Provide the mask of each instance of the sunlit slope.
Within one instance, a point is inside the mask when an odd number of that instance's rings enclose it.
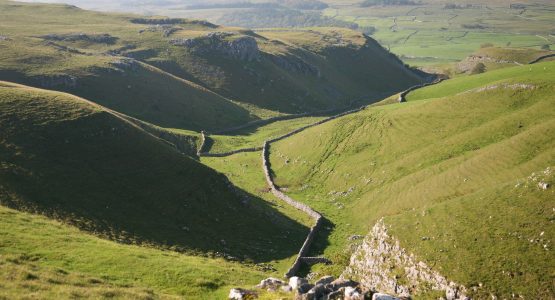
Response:
[[[322,212],[336,225],[328,236],[325,232],[320,238],[320,244],[330,243],[324,252],[331,256],[342,252],[351,234],[365,234],[378,218],[384,217],[403,246],[436,268],[450,279],[469,287],[482,283],[483,287],[474,292],[478,298],[494,293],[501,297],[508,297],[512,290],[529,298],[553,297],[554,293],[552,283],[554,260],[550,246],[555,235],[552,224],[555,201],[552,188],[541,192],[537,184],[542,180],[552,182],[551,170],[555,164],[555,63],[549,62],[536,65],[510,68],[452,80],[414,92],[408,103],[379,106],[312,128],[272,146],[271,162],[279,185],[288,188],[288,193]],[[533,173],[543,175],[547,179],[530,179]],[[528,187],[515,188],[525,182]]]
[[[0,296],[9,299],[65,299],[69,298],[102,299],[108,298],[125,299],[221,299],[226,297],[230,288],[240,285],[251,286],[267,275],[252,265],[245,265],[216,258],[193,256],[173,252],[122,244],[98,238],[72,227],[44,217],[17,211],[0,206],[0,215],[2,223],[0,227],[0,273],[1,283]]]
[[[216,252],[256,261],[265,261],[290,257],[296,249],[295,241],[283,236],[272,236],[274,231],[298,232],[301,240],[305,227],[298,224],[277,213],[258,198],[232,186],[223,175],[178,152],[174,148],[103,108],[73,96],[6,83],[0,85],[0,157],[0,204],[17,209],[39,213],[67,222],[104,237],[126,243],[150,244],[201,253]],[[281,239],[289,241],[288,245],[271,252],[266,250]]]

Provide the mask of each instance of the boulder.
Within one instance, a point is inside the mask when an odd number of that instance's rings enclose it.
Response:
[[[302,283],[297,289],[298,293],[303,294],[308,292],[314,285],[307,283]]]
[[[389,295],[381,293],[376,293],[372,295],[372,300],[399,300],[401,299],[390,295]]]
[[[286,284],[284,282],[276,278],[274,278],[270,277],[261,281],[259,285],[255,286],[258,288],[263,289],[272,289],[274,290]]]
[[[340,279],[337,279],[328,284],[327,287],[334,291],[344,287],[354,287],[358,286],[358,283],[354,281],[350,280],[347,280],[339,278]]]
[[[289,285],[283,285],[282,287],[281,285],[281,290],[285,292],[290,292],[294,289]]]
[[[308,283],[308,280],[304,278],[295,276],[294,276],[289,279],[289,286],[293,287],[291,288],[293,289],[297,289],[303,284],[304,284]]]
[[[344,288],[340,288],[340,289],[331,292],[323,297],[323,300],[343,300],[344,298]]]
[[[546,190],[550,187],[549,183],[543,182],[539,182],[538,184],[539,188],[543,190]]]
[[[344,300],[364,300],[364,295],[359,292],[356,288],[352,287],[345,287],[344,294]]]
[[[321,284],[324,285],[328,284],[334,281],[334,277],[332,276],[325,276],[323,277],[322,277],[318,280],[315,283],[315,285]]]
[[[228,299],[239,300],[250,299],[257,298],[257,296],[256,292],[239,288],[234,288],[230,290],[228,297]]]

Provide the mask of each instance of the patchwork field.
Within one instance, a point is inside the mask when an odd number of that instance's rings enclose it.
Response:
[[[338,19],[355,22],[361,26],[371,26],[376,29],[372,36],[406,62],[416,66],[443,65],[459,61],[479,49],[485,44],[491,44],[500,47],[538,49],[551,47],[555,41],[553,22],[555,15],[555,6],[547,1],[537,3],[522,1],[525,8],[518,9],[510,8],[510,2],[506,1],[495,2],[486,4],[469,2],[451,4],[445,1],[426,1],[424,5],[402,6],[378,6],[360,7],[360,3],[335,3],[331,1],[331,7],[325,10],[324,14]]]

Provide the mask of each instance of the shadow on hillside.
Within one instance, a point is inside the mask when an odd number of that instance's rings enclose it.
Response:
[[[0,204],[17,209],[46,215],[108,239],[123,243],[148,245],[204,255],[224,256],[258,263],[287,258],[297,254],[308,232],[308,228],[284,215],[269,203],[245,191],[231,185],[224,176],[189,158],[107,113],[98,114],[74,120],[37,125],[30,119],[24,120],[19,116],[8,113],[0,116],[0,132],[6,132],[4,144],[0,144],[0,163],[13,167],[0,169]],[[16,107],[15,114],[24,111],[24,107]]]

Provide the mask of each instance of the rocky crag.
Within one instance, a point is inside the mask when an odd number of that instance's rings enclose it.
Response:
[[[390,235],[384,222],[380,220],[375,225],[368,236],[364,240],[351,257],[349,265],[344,272],[341,277],[359,281],[363,290],[377,290],[400,296],[408,297],[415,294],[431,291],[444,291],[446,300],[456,300],[469,299],[466,295],[467,289],[463,286],[450,281],[423,262],[418,260],[413,254],[409,254],[405,249],[401,248],[398,241]]]
[[[187,48],[192,52],[196,54],[218,53],[236,59],[247,61],[252,61],[260,59],[260,52],[255,38],[244,35],[236,37],[233,32],[211,32],[206,35],[194,38],[180,38],[170,40],[170,44],[177,46],[182,46]]]

